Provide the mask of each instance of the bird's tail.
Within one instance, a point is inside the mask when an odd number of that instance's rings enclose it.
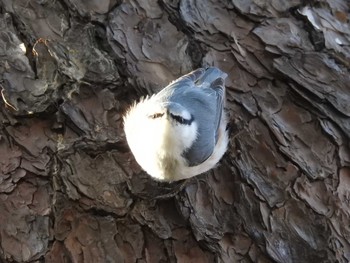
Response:
[[[219,69],[215,67],[210,67],[206,69],[203,75],[198,78],[196,82],[197,85],[201,85],[211,87],[214,85],[215,87],[218,83],[222,83],[223,84],[225,79],[227,76],[227,74]]]

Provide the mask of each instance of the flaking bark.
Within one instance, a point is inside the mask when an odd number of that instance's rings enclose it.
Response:
[[[154,1],[110,0],[94,1],[72,0],[44,1],[0,0],[0,89],[0,262],[284,262],[350,262],[350,71],[350,3],[345,0],[302,1],[298,0],[259,1],[167,0]],[[156,92],[176,78],[200,66],[205,67],[213,64],[227,73],[227,110],[230,121],[231,139],[228,151],[216,169],[187,181],[169,184],[153,181],[136,163],[126,144],[121,118],[133,100]]]

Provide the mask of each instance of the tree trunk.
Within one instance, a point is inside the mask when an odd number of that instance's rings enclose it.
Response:
[[[0,0],[0,56],[1,95],[0,106],[0,262],[309,262],[350,262],[350,256],[350,45],[349,0],[292,1],[284,0],[269,1],[159,0],[92,1],[76,0],[40,1]],[[142,96],[156,92],[176,78],[196,68],[214,65],[228,73],[226,98],[231,130],[229,150],[216,169],[191,179],[170,184],[157,182],[141,170],[128,148],[123,131],[122,116],[133,102]]]

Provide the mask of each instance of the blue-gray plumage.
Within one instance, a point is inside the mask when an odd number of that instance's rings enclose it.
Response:
[[[228,141],[226,130],[226,120],[223,108],[225,99],[225,93],[224,80],[228,75],[214,66],[207,69],[198,69],[174,81],[157,94],[135,105],[124,118],[126,135],[129,145],[140,165],[151,175],[159,179],[171,181],[190,177],[208,170],[216,164],[225,152]],[[139,137],[147,135],[143,138],[149,142],[143,143]],[[142,123],[141,118],[149,120]],[[134,129],[140,129],[139,133]],[[141,149],[146,153],[140,153]],[[146,162],[153,162],[152,165]]]
[[[198,128],[198,134],[197,139],[189,149],[185,150],[183,154],[190,166],[195,166],[205,161],[212,153],[217,140],[217,134],[223,109],[224,99],[224,80],[227,75],[217,68],[212,67],[205,70],[199,69],[186,76],[175,81],[169,85],[160,92],[156,96],[160,103],[164,103],[171,114],[179,117],[185,108],[190,113],[193,120],[197,122]]]

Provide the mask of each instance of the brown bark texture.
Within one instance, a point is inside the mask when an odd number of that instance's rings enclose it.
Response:
[[[90,0],[0,0],[0,258],[0,262],[238,262],[342,262],[350,262],[350,31],[349,16],[350,4],[348,0],[226,0]],[[230,121],[230,141],[229,150],[215,170],[188,180],[169,184],[154,181],[138,166],[128,148],[123,130],[122,116],[135,99],[158,91],[174,79],[196,68],[215,65],[227,73],[227,110]]]

